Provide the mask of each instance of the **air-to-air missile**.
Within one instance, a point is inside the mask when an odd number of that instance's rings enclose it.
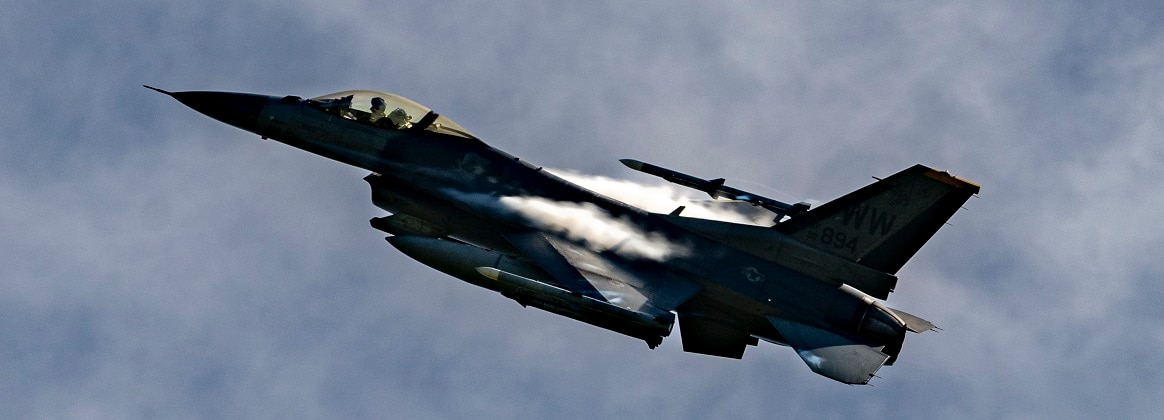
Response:
[[[777,214],[779,218],[786,216],[792,217],[809,210],[810,204],[804,202],[790,204],[724,185],[726,181],[724,178],[710,179],[704,179],[666,168],[632,159],[621,159],[620,162],[632,169],[656,176],[673,183],[691,188],[706,193],[711,197],[748,202]]]

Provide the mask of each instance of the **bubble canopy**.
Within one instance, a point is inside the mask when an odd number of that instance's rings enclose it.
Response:
[[[384,92],[368,90],[351,90],[311,98],[310,103],[323,110],[356,121],[388,129],[405,130],[421,130],[474,139],[477,138],[462,127],[446,117],[437,114],[428,108],[402,96]]]

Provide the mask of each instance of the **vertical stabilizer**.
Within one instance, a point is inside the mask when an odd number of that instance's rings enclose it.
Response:
[[[810,245],[877,270],[895,274],[970,197],[979,191],[978,185],[921,165],[916,165],[823,205],[776,226],[777,230]]]

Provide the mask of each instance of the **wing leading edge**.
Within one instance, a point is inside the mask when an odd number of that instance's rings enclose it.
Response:
[[[524,257],[548,273],[562,287],[572,292],[634,312],[658,318],[674,319],[671,312],[695,295],[702,288],[698,284],[661,270],[648,272],[569,242],[541,232],[531,231],[505,235],[506,239],[523,253]]]

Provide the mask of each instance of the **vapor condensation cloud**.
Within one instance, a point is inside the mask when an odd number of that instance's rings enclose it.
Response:
[[[665,261],[671,258],[689,256],[691,251],[687,247],[673,243],[661,234],[644,231],[636,225],[622,218],[614,217],[605,211],[590,203],[574,203],[554,201],[539,197],[518,197],[510,196],[500,198],[499,202],[510,210],[522,215],[549,230],[559,233],[572,240],[583,243],[592,250],[600,252],[612,251],[629,257]]]
[[[638,226],[622,217],[617,217],[590,203],[562,202],[534,196],[493,196],[485,194],[447,190],[442,192],[454,200],[465,203],[479,211],[491,212],[493,217],[503,218],[520,217],[524,221],[578,243],[595,252],[612,251],[631,258],[664,261],[671,258],[688,256],[691,250],[683,244],[674,243],[659,233],[645,231]]]
[[[743,204],[753,211],[748,212],[740,211],[734,206],[726,206],[724,200],[715,201],[704,198],[695,197],[689,190],[683,190],[670,184],[659,184],[649,185],[623,179],[584,174],[576,171],[561,169],[546,169],[553,174],[590,190],[646,211],[658,213],[668,213],[682,206],[682,216],[754,225],[769,226],[774,223],[775,214]]]

